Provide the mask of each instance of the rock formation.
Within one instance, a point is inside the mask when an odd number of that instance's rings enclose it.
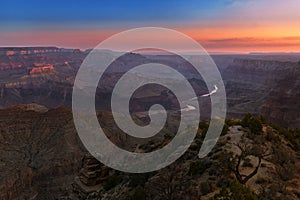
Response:
[[[80,199],[86,199],[94,194],[98,194],[98,193],[103,186],[102,187],[103,181],[107,179],[108,173],[108,168],[106,167],[102,164],[95,158],[89,154],[86,154],[83,159],[83,165],[78,176],[76,176],[73,185],[72,183],[73,189],[73,191],[76,197]]]
[[[54,71],[54,66],[50,64],[46,65],[42,67],[35,67],[30,70],[29,74],[32,75],[36,74],[49,73]]]

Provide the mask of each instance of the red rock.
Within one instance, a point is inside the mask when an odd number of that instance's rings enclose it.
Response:
[[[51,64],[47,65],[46,65],[42,67],[36,67],[32,69],[29,73],[30,75],[44,73],[53,72],[55,70],[53,65],[49,65]]]

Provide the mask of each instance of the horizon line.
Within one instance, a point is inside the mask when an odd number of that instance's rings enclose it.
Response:
[[[300,54],[300,51],[251,51],[247,52],[243,51],[209,51],[204,48],[207,53],[212,54]],[[50,48],[67,49],[71,49],[76,50],[78,49],[83,52],[86,51],[96,49],[94,48],[88,48],[70,47],[65,46],[49,45],[31,45],[27,46],[19,45],[6,46],[8,45],[2,46],[0,44],[0,49],[9,48]],[[195,54],[199,53],[201,52],[186,51],[182,51],[182,53]],[[156,53],[158,51],[148,51],[146,52],[150,54],[152,53]],[[113,52],[115,52],[109,49],[100,49],[103,50],[108,50]]]

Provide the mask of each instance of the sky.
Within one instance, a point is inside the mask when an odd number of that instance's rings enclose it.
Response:
[[[116,1],[112,0],[67,1],[59,0],[44,1],[2,0],[0,4],[0,46],[53,46],[85,49],[94,47],[100,42],[112,35],[128,29],[149,26],[170,28],[184,33],[196,40],[209,52],[300,52],[300,0],[132,0],[128,1],[120,0]]]

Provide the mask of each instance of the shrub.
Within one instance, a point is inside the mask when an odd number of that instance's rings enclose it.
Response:
[[[252,114],[251,113],[247,113],[244,117],[241,122],[241,125],[244,127],[249,127],[249,123],[251,118],[252,118]]]
[[[281,140],[278,134],[274,131],[273,130],[271,127],[267,127],[266,136],[265,135],[266,140],[272,142],[276,144],[280,142],[281,142]]]
[[[203,130],[204,129],[208,129],[209,125],[207,121],[203,121],[203,120],[199,122],[199,128]]]
[[[199,129],[201,129],[202,130],[201,135],[201,139],[204,139],[208,129],[209,125],[210,124],[206,121],[200,121],[199,125]]]
[[[131,198],[131,200],[145,200],[146,198],[146,194],[143,188],[139,186],[139,187],[136,188]]]
[[[239,120],[230,119],[226,119],[225,122],[230,128],[230,126],[241,125],[241,121]]]
[[[113,188],[122,182],[122,177],[118,175],[112,175],[111,177],[110,175],[106,181],[103,186],[106,191],[107,191]]]
[[[229,126],[225,123],[223,128],[222,131],[221,135],[223,136],[227,134],[229,130]]]
[[[203,182],[200,184],[200,188],[202,195],[206,195],[212,192],[213,190],[212,185],[208,182]]]
[[[256,181],[254,182],[257,184],[262,185],[265,184],[270,182],[266,179],[262,177],[258,177]]]
[[[209,166],[206,166],[204,162],[201,161],[197,161],[190,164],[189,172],[189,175],[193,176],[196,175],[202,175]]]
[[[253,117],[250,121],[249,123],[249,127],[251,132],[258,135],[262,133],[262,128],[263,128],[261,120],[257,117]]]
[[[261,163],[261,167],[263,168],[267,166],[265,163]]]
[[[258,135],[262,133],[262,128],[263,128],[261,119],[260,117],[256,117],[252,116],[253,115],[249,113],[247,114],[246,114],[241,123],[241,124],[245,129],[246,127],[250,129],[251,133],[257,134]]]
[[[245,158],[243,163],[242,166],[245,167],[253,167],[253,164],[251,163],[251,159],[247,158]]]
[[[217,200],[239,200],[258,200],[258,199],[257,195],[246,186],[245,186],[241,184],[236,180],[235,180],[233,181],[232,181],[228,189],[224,185],[221,190],[221,191],[214,196],[214,199]]]
[[[138,187],[139,186],[144,187],[145,184],[149,178],[150,177],[154,174],[152,173],[144,173],[142,174],[133,174],[130,176],[129,187],[134,188]]]
[[[230,186],[231,180],[228,178],[221,177],[218,181],[217,180],[216,186],[220,188],[221,186],[222,188],[225,187],[225,188]]]

